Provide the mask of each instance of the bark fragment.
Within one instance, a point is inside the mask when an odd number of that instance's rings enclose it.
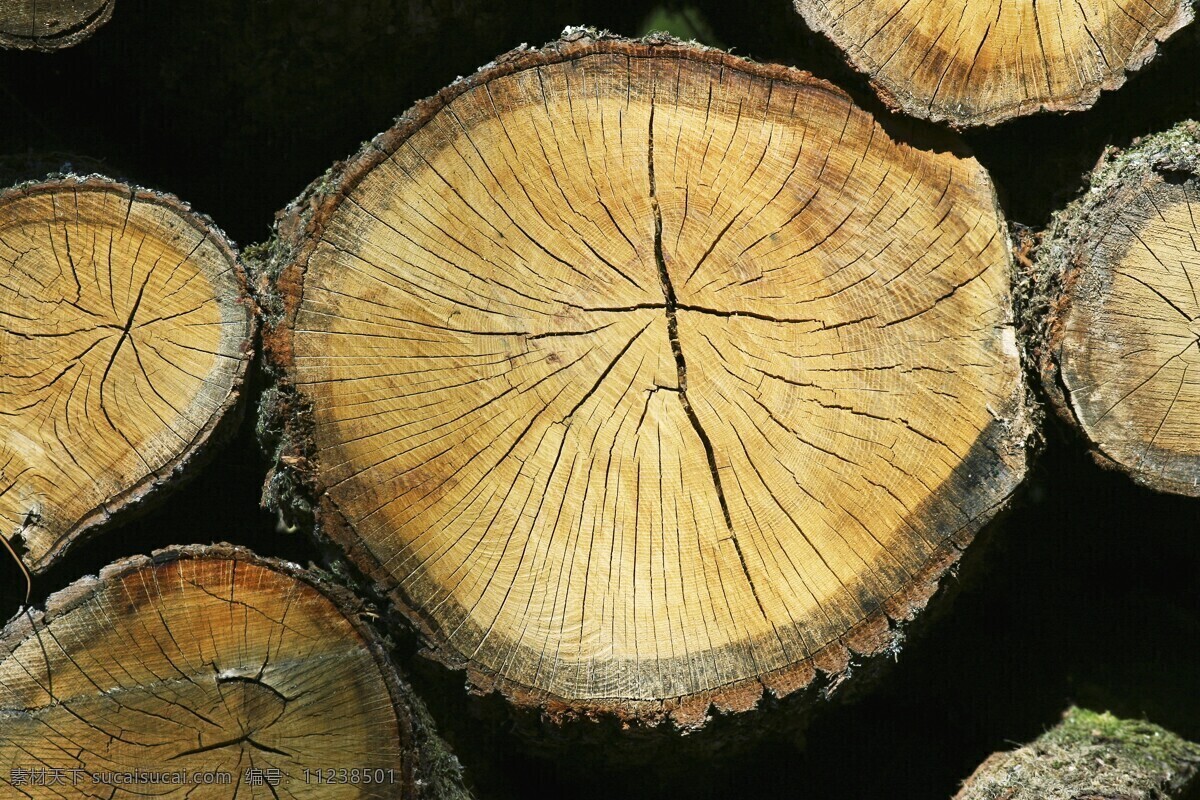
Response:
[[[1063,721],[1030,744],[1011,752],[992,754],[964,784],[954,800],[1179,800],[1193,783],[1200,764],[1200,747],[1148,722],[1120,718],[1073,707],[1064,714]]]

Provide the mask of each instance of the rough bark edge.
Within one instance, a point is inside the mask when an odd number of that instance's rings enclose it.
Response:
[[[111,19],[116,0],[105,0],[102,6],[89,16],[62,32],[51,36],[26,36],[13,33],[0,31],[0,47],[24,50],[31,50],[48,53],[74,46],[91,37],[93,33]]]
[[[1008,494],[947,537],[906,588],[880,603],[881,609],[804,661],[695,694],[657,700],[570,700],[508,680],[439,647],[434,629],[412,606],[399,589],[387,589],[388,577],[355,537],[335,503],[321,491],[317,479],[311,402],[287,378],[295,362],[290,331],[303,298],[303,281],[309,255],[338,204],[371,170],[450,102],[472,88],[518,71],[598,53],[633,53],[649,47],[654,56],[714,63],[759,77],[809,85],[855,106],[849,93],[805,71],[779,65],[757,63],[719,50],[656,33],[635,41],[591,28],[567,27],[559,40],[537,49],[522,45],[412,107],[347,161],[337,163],[277,216],[273,239],[247,252],[264,315],[263,350],[271,385],[264,394],[257,431],[273,465],[264,487],[263,507],[277,512],[287,528],[303,527],[344,553],[363,591],[388,599],[426,645],[425,655],[450,670],[465,672],[472,695],[499,694],[522,712],[537,712],[555,727],[575,721],[615,721],[622,729],[668,727],[679,733],[697,732],[711,720],[714,711],[729,715],[754,709],[768,696],[778,701],[807,689],[828,700],[869,656],[898,655],[906,626],[923,609],[978,532],[1011,502],[1041,441],[1036,438],[1036,403],[1027,383],[1020,381],[1011,399],[1015,429],[1004,426],[1008,448],[1023,451],[1023,468]],[[916,134],[961,155],[961,143],[924,130]],[[1004,219],[994,185],[990,197],[1002,227]]]
[[[1142,49],[1131,54],[1125,64],[1107,68],[1102,81],[1085,86],[1078,97],[1042,102],[1027,99],[969,114],[958,113],[947,107],[924,101],[916,97],[904,87],[877,79],[878,64],[844,46],[836,19],[813,0],[792,0],[795,9],[812,29],[824,35],[838,50],[849,65],[866,77],[884,104],[891,110],[934,122],[947,124],[957,130],[979,127],[991,127],[1015,118],[1041,113],[1064,113],[1087,110],[1097,102],[1102,91],[1112,91],[1122,87],[1129,75],[1145,67],[1155,56],[1159,45],[1194,20],[1193,0],[1181,0],[1174,16],[1148,39]]]
[[[1014,751],[991,754],[964,783],[954,800],[1067,800],[1171,800],[1181,797],[1200,769],[1200,747],[1148,722],[1118,719],[1112,715],[1072,707],[1064,713],[1063,721],[1031,743]]]
[[[26,197],[63,190],[108,191],[163,206],[194,227],[215,244],[231,265],[240,292],[235,303],[246,311],[248,326],[247,336],[240,344],[241,364],[225,401],[180,454],[101,506],[87,513],[66,530],[43,558],[33,563],[25,563],[21,529],[12,534],[0,531],[0,536],[6,536],[34,576],[46,572],[77,542],[89,539],[146,511],[196,474],[237,431],[245,411],[244,392],[258,334],[258,310],[249,290],[247,273],[232,242],[210,218],[193,210],[190,206],[171,194],[116,181],[101,175],[58,174],[42,180],[21,183],[0,192],[0,205]]]
[[[361,599],[329,577],[284,560],[259,556],[247,548],[226,543],[209,545],[174,546],[119,560],[102,568],[98,575],[85,577],[46,598],[43,609],[27,609],[15,615],[0,632],[0,652],[8,652],[59,617],[86,603],[108,583],[145,568],[182,560],[233,561],[251,564],[283,575],[308,585],[328,600],[347,621],[371,654],[382,676],[397,714],[403,745],[409,757],[404,781],[413,791],[411,796],[425,800],[470,800],[471,795],[462,785],[462,767],[439,735],[428,711],[388,656],[387,641],[363,618],[370,615]]]
[[[1092,238],[1096,231],[1106,231],[1130,199],[1163,176],[1184,175],[1200,180],[1200,122],[1186,121],[1162,133],[1136,139],[1126,151],[1108,147],[1090,175],[1088,187],[1080,197],[1054,215],[1048,228],[1038,237],[1026,233],[1025,268],[1017,287],[1018,315],[1030,363],[1035,367],[1041,388],[1060,419],[1085,442],[1094,461],[1103,468],[1123,472],[1135,482],[1153,490],[1200,496],[1200,487],[1158,478],[1152,480],[1118,463],[1089,439],[1070,399],[1061,372],[1060,358],[1065,321],[1071,310],[1071,293],[1097,243]]]

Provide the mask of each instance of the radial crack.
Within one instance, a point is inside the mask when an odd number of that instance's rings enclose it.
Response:
[[[678,333],[676,294],[665,261],[662,240],[662,218],[657,196],[654,155],[654,125],[655,107],[652,99],[649,118],[648,158],[649,193],[655,228],[654,239],[654,253],[664,295],[669,339],[677,370],[679,388],[676,393],[686,414],[704,449],[708,466],[730,540],[733,544],[743,572],[763,618],[768,618],[751,575],[736,532],[732,523],[726,495],[716,460],[713,446],[688,397],[687,368]]]

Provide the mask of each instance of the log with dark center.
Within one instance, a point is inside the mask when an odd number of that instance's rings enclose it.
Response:
[[[612,712],[632,719],[700,725],[710,706],[748,710],[767,687],[780,696],[812,683],[817,667],[841,679],[853,650],[874,654],[893,646],[890,624],[919,610],[972,535],[1011,494],[1024,475],[1029,419],[1009,309],[1010,256],[992,186],[977,162],[948,149],[935,152],[900,143],[837,89],[806,74],[665,41],[630,42],[579,33],[544,49],[516,51],[419,106],[290,209],[274,251],[276,315],[267,346],[282,378],[284,440],[273,492],[294,510],[315,501],[319,525],[418,624],[438,657],[521,704],[546,704],[558,713]]]
[[[958,127],[990,125],[1039,111],[1071,111],[1089,108],[1103,90],[1119,88],[1128,73],[1141,67],[1154,56],[1157,45],[1193,19],[1192,0],[1165,0],[1156,4],[1137,0],[1091,0],[1087,2],[1055,2],[1031,0],[939,0],[917,3],[900,0],[793,0],[810,26],[828,36],[856,68],[867,75],[889,104],[911,115],[946,122]]]
[[[1039,250],[1037,270],[1048,316],[1036,343],[1045,386],[1063,417],[1081,432],[1102,464],[1118,467],[1151,489],[1200,496],[1200,126],[1189,122],[1169,132],[1149,138],[1122,154],[1109,156],[1092,177],[1090,192],[1056,217]]]
[[[110,20],[116,0],[3,0],[0,4],[0,47],[51,51],[73,46],[88,38],[100,27]]]
[[[418,755],[408,692],[385,655],[377,636],[353,614],[358,603],[348,593],[295,566],[257,557],[242,548],[218,546],[174,549],[119,562],[49,598],[46,612],[18,615],[0,635],[0,794],[6,797],[375,798],[423,798],[436,782]]]
[[[151,494],[176,482],[202,451],[235,423],[254,335],[254,310],[237,257],[219,230],[173,198],[96,178],[71,178],[20,187],[0,194],[0,537],[24,547],[24,563],[34,572],[43,570],[69,545]]]

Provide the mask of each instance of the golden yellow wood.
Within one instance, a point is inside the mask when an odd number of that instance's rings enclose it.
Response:
[[[836,672],[848,631],[870,629],[868,652],[889,646],[885,612],[902,619],[923,602],[963,541],[1008,497],[1025,472],[1025,391],[1010,320],[1008,243],[990,181],[973,159],[900,143],[838,90],[803,73],[751,64],[708,49],[577,37],[541,51],[518,52],[419,107],[297,207],[276,253],[287,263],[276,286],[288,316],[269,336],[274,359],[312,408],[313,427],[291,458],[318,485],[322,526],[421,624],[441,657],[524,703],[555,697],[573,706],[632,709],[634,716],[689,712],[680,697],[750,705],[763,680],[783,693],[810,680],[814,658]]]
[[[1152,59],[1157,45],[1193,19],[1191,0],[1148,2],[1141,0],[924,0],[793,0],[810,26],[830,37],[857,69],[865,73],[888,102],[906,113],[959,126],[989,125],[1042,110],[1069,111],[1090,108],[1102,89],[1116,89],[1127,75]]]
[[[374,634],[349,614],[349,595],[326,585],[290,564],[259,559],[243,549],[225,547],[183,548],[120,562],[50,598],[45,614],[18,615],[0,635],[0,796],[18,798],[96,797],[249,798],[406,798],[416,796],[411,724],[398,680]]]
[[[174,479],[234,416],[253,341],[254,313],[237,258],[219,230],[174,199],[95,178],[72,178],[10,190],[0,195],[0,536],[20,541],[26,563],[34,572],[45,569],[71,542]]]

